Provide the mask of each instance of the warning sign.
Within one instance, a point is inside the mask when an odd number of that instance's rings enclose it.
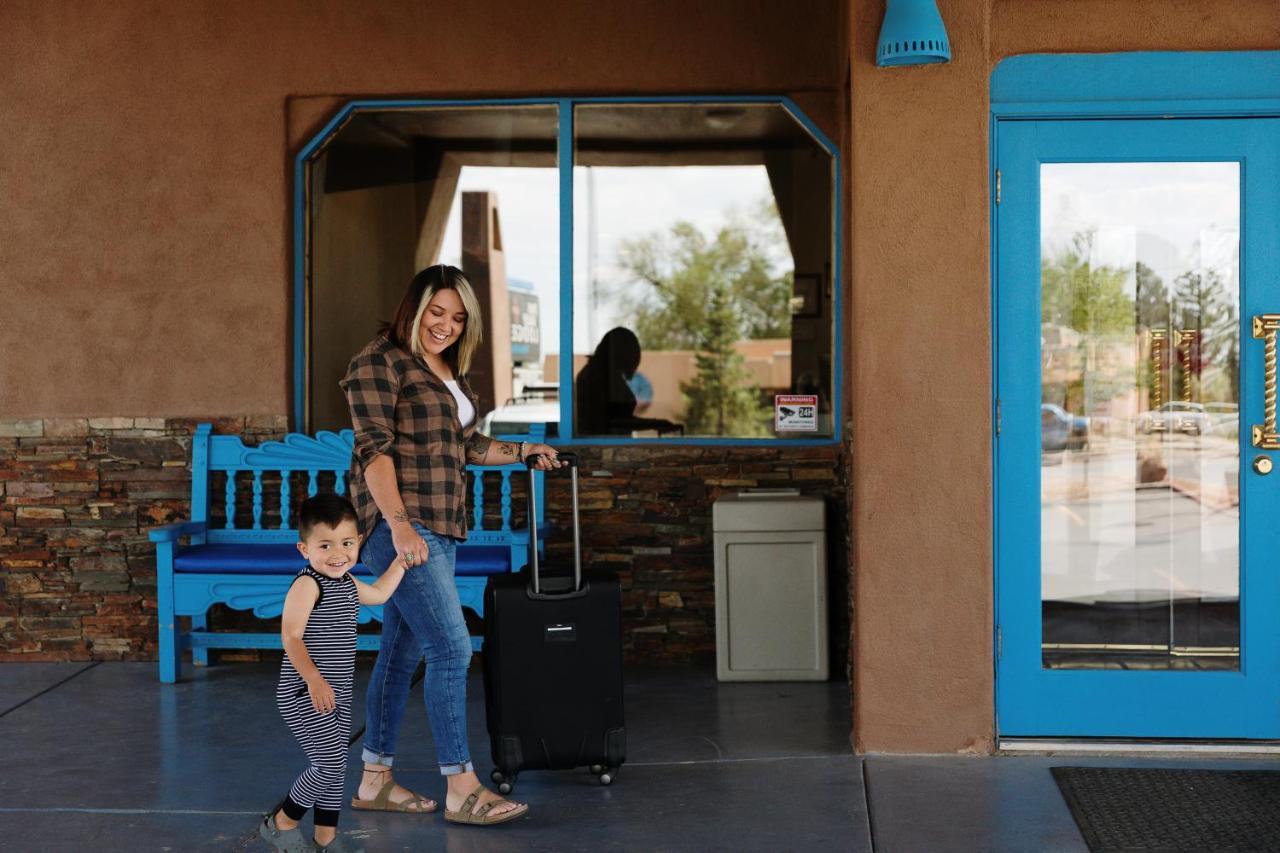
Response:
[[[775,431],[817,431],[817,409],[818,397],[814,395],[775,395]]]

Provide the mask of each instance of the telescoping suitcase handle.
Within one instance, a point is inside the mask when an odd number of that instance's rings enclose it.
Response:
[[[573,526],[574,582],[572,590],[555,593],[559,595],[580,594],[583,588],[582,581],[579,512],[578,467],[579,461],[576,453],[562,452],[558,454],[558,460],[568,463],[571,475]],[[528,486],[530,561],[532,580],[531,594],[536,597],[549,596],[543,590],[541,581],[538,552],[537,509],[537,498],[533,470],[539,456],[534,454],[525,461],[531,475]]]

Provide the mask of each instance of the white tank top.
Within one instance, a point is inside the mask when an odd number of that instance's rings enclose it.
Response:
[[[458,418],[461,425],[465,427],[474,419],[475,413],[474,407],[466,396],[461,390],[457,382],[453,380],[445,380],[445,384],[452,394],[456,401],[458,406]]]

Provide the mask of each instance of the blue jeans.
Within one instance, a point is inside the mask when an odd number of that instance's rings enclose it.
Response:
[[[418,662],[425,657],[424,698],[442,775],[472,772],[466,729],[466,681],[472,648],[454,581],[456,540],[414,524],[428,545],[428,562],[409,569],[384,609],[379,653],[370,678],[366,702],[366,728],[363,753],[364,762],[392,766],[411,683]],[[362,561],[372,572],[381,575],[397,556],[389,525],[381,519],[362,548]]]

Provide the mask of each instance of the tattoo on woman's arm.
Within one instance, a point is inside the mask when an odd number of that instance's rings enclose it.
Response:
[[[393,521],[404,523],[408,521],[407,512],[402,508],[392,513]]]
[[[469,463],[478,464],[482,464],[488,447],[490,442],[485,437],[478,433],[474,433],[466,442],[466,458]]]
[[[519,460],[519,451],[518,444],[511,442],[499,442],[499,451],[515,459]]]

